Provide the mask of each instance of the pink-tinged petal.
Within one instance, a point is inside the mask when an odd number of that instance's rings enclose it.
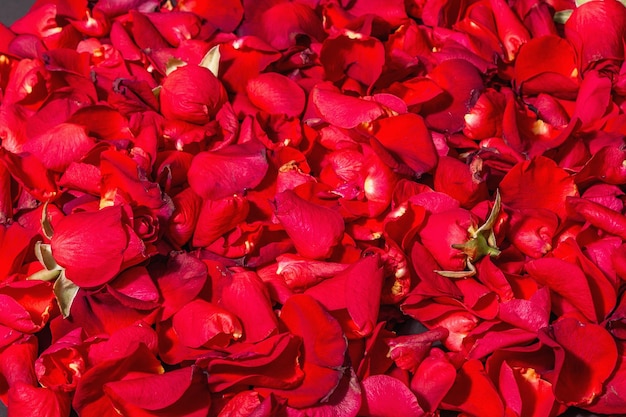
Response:
[[[582,323],[573,318],[562,318],[538,333],[539,340],[554,349],[555,363],[553,387],[556,398],[567,405],[586,405],[592,403],[596,397],[604,391],[604,384],[614,370],[618,355],[616,344],[610,333],[600,325],[588,323]]]
[[[438,96],[424,105],[422,109],[428,127],[437,131],[453,133],[462,130],[465,125],[464,117],[477,99],[484,88],[483,82],[480,73],[476,67],[465,60],[459,59],[451,59],[441,63],[430,72],[428,77],[444,90],[445,94]]]
[[[415,396],[411,391],[404,383],[397,379],[387,375],[373,375],[366,378],[361,382],[363,393],[363,401],[360,414],[379,417],[412,416],[416,417],[425,415],[425,413],[419,405]]]
[[[567,207],[575,217],[580,218],[598,228],[609,233],[620,237],[626,240],[626,216],[616,211],[584,198],[572,197],[567,197]]]
[[[187,253],[172,253],[165,264],[161,264],[154,262],[150,264],[149,270],[156,281],[159,290],[163,298],[162,307],[163,307],[162,318],[166,319],[170,317],[198,295],[205,285],[207,278],[207,266],[203,262]]]
[[[182,0],[176,4],[179,10],[191,12],[207,20],[212,25],[225,32],[232,32],[239,24],[243,16],[244,10],[240,0],[227,0],[214,4],[210,4],[200,0]]]
[[[475,359],[470,359],[464,363],[458,373],[454,384],[442,402],[442,408],[456,411],[460,411],[469,415],[478,415],[486,417],[495,417],[504,415],[504,407],[497,391],[492,382],[486,373],[481,362]]]
[[[290,189],[276,195],[274,203],[276,209],[275,214],[294,244],[299,254],[312,259],[323,259],[330,256],[334,248],[343,238],[345,226],[342,216],[338,211],[304,200]]]
[[[300,351],[302,342],[300,338],[289,333],[281,333],[254,344],[248,343],[242,343],[234,344],[230,349],[230,355],[221,357],[211,357],[210,354],[197,360],[196,365],[208,372],[207,380],[212,392],[221,392],[232,387],[245,387],[254,386],[260,393],[268,393],[276,389],[284,389],[288,390],[299,386],[305,376],[300,367]]]
[[[261,143],[256,141],[242,144],[229,146],[216,151],[207,151],[198,153],[194,158],[188,173],[188,178],[191,188],[200,196],[206,199],[217,199],[242,193],[255,187],[261,183],[269,167],[266,155],[266,149]]]
[[[498,317],[503,321],[525,330],[536,331],[548,325],[550,312],[550,296],[549,287],[545,286],[540,289],[527,300],[515,298],[500,304]]]
[[[50,389],[19,382],[10,388],[8,392],[8,416],[15,416],[50,417],[65,417],[70,415],[71,405],[71,399],[69,394],[61,392],[56,392]]]
[[[227,99],[226,92],[220,81],[206,68],[195,65],[185,65],[170,73],[163,82],[160,94],[161,111],[166,118],[181,120],[198,124],[205,124],[215,116]]]
[[[197,247],[208,246],[225,233],[232,229],[238,224],[245,220],[250,210],[250,205],[248,201],[244,196],[237,195],[216,199],[205,199],[199,212],[193,237],[192,244]]]
[[[378,103],[342,94],[339,90],[332,86],[327,84],[322,84],[314,87],[311,93],[311,99],[315,109],[322,119],[334,126],[349,129],[357,126],[362,123],[370,122],[385,114],[383,107]]]
[[[569,42],[555,35],[551,35],[532,39],[520,48],[515,64],[515,82],[523,95],[534,95],[540,93],[550,94],[566,98],[572,98],[576,96],[579,80],[575,52]]]
[[[345,34],[341,33],[337,37],[328,38],[323,42],[320,54],[320,60],[324,68],[326,79],[335,82],[340,81],[347,77],[351,78],[367,86],[373,85],[381,75],[385,59],[385,50],[382,42],[375,38],[349,32]]]
[[[219,305],[231,312],[241,320],[243,327],[243,340],[253,343],[264,339],[277,332],[278,326],[278,321],[273,309],[267,288],[256,273],[251,271],[242,271],[222,276],[217,283],[218,291],[218,301]]]
[[[34,155],[43,163],[45,167],[54,171],[64,171],[71,162],[77,162],[92,148],[95,143],[93,139],[86,135],[85,129],[77,125],[67,123],[63,123],[54,127],[42,135],[36,137],[31,139],[24,144],[23,150]]]
[[[373,122],[369,128],[370,131],[376,138],[394,157],[414,171],[415,175],[419,176],[431,170],[437,163],[438,156],[431,136],[424,122],[423,118],[418,115],[412,113],[409,113],[382,119]]]
[[[434,412],[453,385],[455,381],[457,373],[456,369],[453,364],[449,361],[443,351],[434,347],[430,353],[419,365],[411,381],[410,388],[415,394],[421,407],[428,412]]]
[[[577,188],[572,177],[564,170],[558,167],[554,161],[542,156],[538,156],[530,160],[516,164],[505,176],[500,183],[500,190],[503,204],[516,209],[548,209],[558,215],[560,219],[564,219],[567,214],[565,202],[567,197],[578,195]],[[546,185],[545,178],[550,178],[550,183]]]
[[[283,114],[289,117],[296,117],[300,115],[304,109],[305,103],[305,94],[301,87],[294,81],[287,77],[277,73],[264,73],[248,81],[246,88],[247,96],[253,104],[262,110],[270,114]]]
[[[575,8],[572,14],[565,24],[565,37],[573,44],[577,51],[580,70],[585,71],[597,62],[605,59],[612,60],[624,60],[624,32],[626,28],[626,10],[620,2],[613,1],[605,2],[587,2]],[[599,26],[595,23],[599,21],[607,23]]]
[[[80,287],[97,287],[109,281],[119,273],[124,256],[124,252],[128,244],[128,237],[122,221],[122,209],[118,206],[111,206],[95,212],[81,212],[70,215],[62,219],[57,223],[51,243],[52,253],[58,264],[64,267],[67,278],[71,280]]]
[[[557,258],[542,258],[530,261],[525,265],[526,269],[531,276],[540,283],[547,286],[553,291],[567,300],[574,306],[587,318],[592,321],[598,321],[595,304],[587,279],[582,271],[578,266]]]
[[[305,377],[298,387],[291,390],[275,390],[271,391],[279,396],[287,398],[289,407],[302,408],[312,406],[333,393],[342,379],[344,372],[343,367],[347,344],[340,326],[314,299],[306,295],[295,295],[287,300],[282,309],[281,319],[291,333],[301,337],[303,341],[303,354],[300,360]]]

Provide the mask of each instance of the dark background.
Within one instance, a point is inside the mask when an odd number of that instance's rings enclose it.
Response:
[[[24,15],[30,8],[34,1],[35,0],[0,0],[0,22],[8,26],[20,17]]]

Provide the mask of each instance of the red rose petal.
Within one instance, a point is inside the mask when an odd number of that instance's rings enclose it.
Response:
[[[264,73],[255,78],[249,80],[246,87],[248,97],[253,104],[269,114],[283,114],[290,117],[296,117],[301,114],[304,109],[305,103],[305,96],[304,92],[296,82],[282,75],[275,73]]]
[[[276,216],[293,242],[300,255],[315,259],[322,259],[330,256],[334,248],[342,239],[345,226],[342,216],[336,211],[307,201],[299,197],[291,189],[275,195]]]
[[[407,386],[397,379],[386,375],[374,375],[366,378],[362,381],[363,397],[363,403],[361,409],[361,413],[367,415],[384,417],[407,416],[422,416],[426,414],[419,405],[415,396]],[[389,400],[393,397],[393,401]]]
[[[57,223],[51,243],[52,253],[56,261],[66,269],[66,277],[81,287],[96,287],[107,282],[119,273],[128,241],[126,231],[122,223],[122,209],[117,205],[93,212],[83,212],[72,214],[62,219]]]
[[[191,188],[200,196],[206,199],[218,199],[242,193],[247,190],[252,189],[261,183],[268,169],[268,163],[266,157],[266,151],[261,143],[256,141],[238,145],[232,145],[216,151],[207,151],[197,154],[194,158],[189,169],[188,178]]]

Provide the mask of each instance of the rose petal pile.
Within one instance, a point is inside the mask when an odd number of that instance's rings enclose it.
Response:
[[[0,25],[0,399],[12,417],[215,416],[421,416],[454,415],[482,417],[554,417],[573,407],[595,413],[626,413],[626,7],[619,1],[485,0],[353,0],[221,0],[38,0],[29,13],[9,27]]]

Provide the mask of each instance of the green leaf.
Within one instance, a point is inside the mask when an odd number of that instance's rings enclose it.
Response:
[[[63,269],[52,287],[63,318],[69,317],[72,304],[79,290],[78,286],[68,279],[66,277]]]
[[[568,10],[564,10],[555,12],[553,19],[556,23],[561,24],[565,24],[569,19],[573,12],[573,9],[566,9]]]
[[[199,65],[210,70],[216,77],[218,76],[220,59],[221,56],[219,48],[219,45],[214,46],[203,58]]]

